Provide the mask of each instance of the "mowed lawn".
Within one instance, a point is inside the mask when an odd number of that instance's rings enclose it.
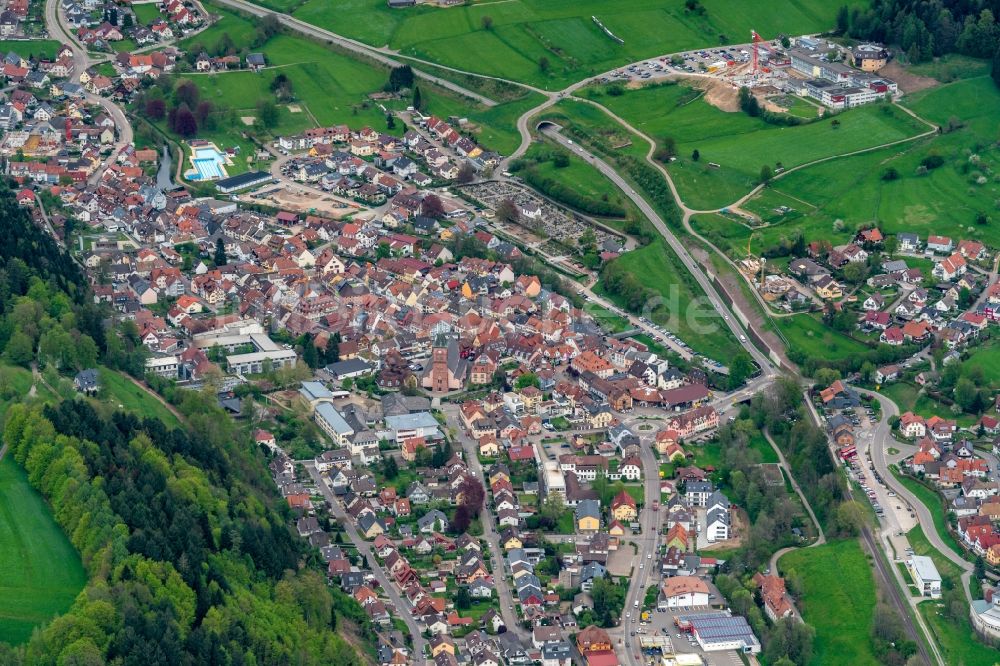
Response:
[[[818,120],[804,125],[788,127],[770,124],[741,112],[725,112],[711,105],[689,87],[681,84],[646,87],[617,96],[605,95],[597,99],[637,128],[658,141],[670,136],[677,144],[677,160],[667,166],[686,204],[699,209],[711,209],[725,206],[745,194],[757,184],[762,166],[790,168],[834,155],[864,149],[917,135],[928,128],[901,111],[888,105],[870,105],[838,114],[835,119]],[[699,154],[699,160],[692,159],[695,149]]]
[[[66,611],[85,584],[86,576],[78,555],[55,521],[42,497],[29,484],[25,472],[8,454],[0,463],[0,641],[15,644],[24,643],[29,639],[33,628]]]
[[[0,40],[0,51],[5,55],[12,51],[25,59],[37,58],[54,59],[61,45],[59,41],[42,39],[34,39],[32,40]]]
[[[872,570],[858,540],[850,539],[831,542],[815,548],[801,549],[786,554],[779,561],[780,571],[796,570],[803,582],[804,594],[796,602],[805,621],[816,629],[812,664],[818,666],[828,664],[849,664],[855,666],[879,663],[872,651],[870,635],[876,601],[876,593]]]
[[[140,25],[147,26],[155,20],[162,16],[157,3],[149,3],[145,4],[133,4],[132,8],[135,13],[137,21]]]
[[[632,61],[694,47],[713,46],[723,40],[730,43],[748,41],[751,26],[768,39],[782,32],[789,34],[822,31],[833,27],[837,7],[819,0],[773,3],[750,3],[737,0],[701,0],[705,13],[689,12],[683,0],[631,0],[627,3],[608,0],[513,0],[505,2],[481,2],[445,9],[429,6],[390,10],[384,0],[307,0],[292,12],[299,19],[376,46],[388,46],[410,55],[470,71],[509,78],[553,89]],[[616,42],[597,26],[591,17],[600,19],[623,43]],[[295,7],[294,0],[262,0],[279,8]],[[551,64],[545,72],[538,64],[543,57]],[[491,30],[484,29],[483,17],[492,19]],[[848,0],[848,6],[863,6],[862,0]]]

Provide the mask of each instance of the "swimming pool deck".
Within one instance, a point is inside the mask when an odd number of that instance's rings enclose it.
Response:
[[[188,159],[192,167],[183,173],[185,179],[194,182],[200,182],[213,181],[228,177],[228,173],[225,167],[234,165],[227,153],[219,149],[214,143],[200,140],[196,140],[188,143],[191,151]]]

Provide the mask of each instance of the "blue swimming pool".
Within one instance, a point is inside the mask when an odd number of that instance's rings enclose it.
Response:
[[[213,146],[211,147],[203,147],[195,149],[191,161],[195,172],[189,175],[189,179],[194,180],[215,180],[223,178],[227,176],[224,166],[226,159],[223,153]]]

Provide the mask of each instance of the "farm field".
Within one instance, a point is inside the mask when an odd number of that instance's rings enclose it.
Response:
[[[641,131],[658,141],[670,136],[676,140],[677,160],[667,166],[685,203],[696,209],[713,209],[728,205],[751,190],[757,183],[762,165],[790,168],[839,153],[855,151],[917,135],[929,128],[890,105],[870,105],[838,114],[835,119],[825,119],[798,126],[777,126],[739,112],[725,112],[704,101],[699,92],[681,83],[646,87],[617,96],[603,95],[599,101]],[[697,162],[692,157],[695,149],[700,154]],[[601,90],[590,89],[591,95]]]
[[[835,663],[858,665],[879,663],[873,653],[869,634],[872,623],[876,601],[876,594],[872,571],[858,540],[850,539],[831,542],[821,546],[789,552],[779,560],[780,571],[795,570],[803,580],[804,594],[797,601],[804,621],[816,628],[812,665]]]
[[[848,230],[877,218],[882,229],[889,232],[912,231],[924,238],[929,234],[941,234],[961,238],[974,238],[993,246],[1000,244],[1000,215],[996,211],[996,202],[1000,197],[1000,182],[992,175],[1000,165],[1000,150],[995,146],[996,128],[1000,121],[1000,94],[988,76],[960,80],[904,98],[903,104],[933,122],[947,125],[950,119],[961,127],[927,139],[812,166],[775,180],[771,186],[805,203],[796,207],[802,214],[801,224],[808,223],[810,229],[830,229],[835,220],[841,219]],[[924,173],[918,173],[922,160],[936,154],[944,159],[943,165]],[[992,218],[989,224],[977,225],[974,220],[980,210]],[[755,199],[745,205],[753,211]],[[809,232],[807,241],[820,236]],[[890,169],[897,177],[889,179]]]
[[[605,0],[521,0],[510,2],[485,2],[444,9],[429,6],[392,10],[381,0],[309,0],[299,5],[296,0],[263,0],[259,3],[280,11],[293,10],[294,17],[375,46],[388,46],[402,53],[465,70],[522,81],[548,89],[557,89],[573,82],[635,60],[706,45],[747,41],[752,26],[766,38],[774,38],[779,31],[791,34],[820,31],[833,27],[837,7],[815,0],[782,3],[780,11],[772,5],[721,0],[703,0],[703,12],[686,10],[683,0],[640,0],[610,4]],[[623,44],[609,37],[590,18],[595,15]],[[482,25],[484,16],[493,20],[489,30]],[[550,63],[546,71],[538,65],[543,57]],[[862,6],[858,0],[849,0],[848,6]]]
[[[42,497],[30,485],[25,472],[9,455],[0,460],[0,570],[3,574],[0,578],[0,641],[17,645],[27,641],[35,627],[66,611],[86,582],[86,576],[78,555],[55,521]]]

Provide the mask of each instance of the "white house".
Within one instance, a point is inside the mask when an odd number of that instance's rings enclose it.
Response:
[[[709,602],[708,597],[709,591],[706,583],[700,578],[693,576],[674,576],[666,579],[661,590],[664,599],[668,608],[688,608],[696,606],[707,606]]]

